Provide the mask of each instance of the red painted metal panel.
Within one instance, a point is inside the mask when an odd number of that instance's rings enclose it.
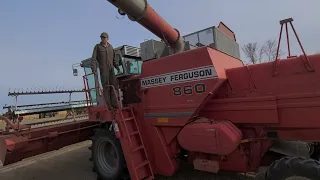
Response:
[[[236,124],[241,123],[253,123],[257,124],[266,123],[279,123],[277,107],[276,98],[271,96],[272,97],[238,98],[232,98],[215,100],[211,100],[207,105],[201,112],[200,114],[205,117],[210,118],[217,120],[229,120]]]
[[[212,78],[194,81],[191,81],[165,85],[152,88],[148,88],[144,90],[144,96],[143,100],[146,113],[158,113],[181,112],[189,112],[192,114],[197,110],[204,100],[212,91],[217,83],[220,83],[221,79],[225,79],[226,77],[224,69],[233,66],[237,67],[242,66],[241,61],[215,50],[205,47],[198,49],[162,58],[159,60],[155,60],[144,62],[142,67],[144,70],[141,75],[141,79],[150,77],[161,76],[168,73],[178,72],[184,70],[193,69],[199,67],[206,67],[213,66],[215,73],[217,78]],[[201,94],[194,93],[187,95],[175,96],[173,93],[173,88],[178,87],[182,87],[190,85],[194,86],[197,84],[205,84],[205,92]],[[192,115],[185,117],[186,121]],[[156,69],[152,67],[157,67]],[[166,97],[168,98],[161,98]]]
[[[154,149],[153,148],[154,156],[153,154],[154,162],[156,167],[156,171],[159,175],[160,174],[167,176],[171,176],[177,171],[178,165],[177,161],[173,158],[172,158],[174,154],[170,151],[169,147],[167,146],[165,141],[161,133],[159,128],[155,127],[152,127],[152,134],[149,134],[152,136],[153,142],[152,142]]]
[[[211,154],[226,155],[231,153],[236,150],[240,143],[242,139],[242,134],[240,130],[229,121],[213,121],[211,122],[206,119],[200,119],[191,124],[185,126],[180,132],[178,136],[178,141],[183,148],[189,151],[194,152],[199,152]]]
[[[225,89],[220,89],[219,96],[211,100],[201,113],[205,116],[219,120],[227,119],[235,123],[256,124],[269,124],[268,126],[288,128],[311,128],[320,127],[317,114],[320,112],[320,84],[317,82],[320,77],[320,71],[308,72],[301,63],[300,57],[296,57],[281,61],[280,67],[278,71],[278,76],[272,76],[272,63],[268,63],[253,65],[249,66],[249,69],[245,67],[235,68],[227,70],[228,84],[229,88]],[[320,69],[320,55],[310,55],[309,58],[315,70]],[[228,94],[228,96],[222,96],[222,94]]]
[[[175,43],[178,40],[179,36],[179,35],[178,31],[171,27],[161,16],[157,14],[153,8],[151,6],[147,5],[146,11],[143,18],[139,21],[140,24],[160,38],[166,40],[171,44]]]
[[[22,159],[61,148],[68,145],[87,140],[94,135],[93,129],[98,127],[100,123],[86,121],[80,121],[38,128],[12,133],[5,135],[0,135],[1,144],[0,147],[0,160],[6,165],[22,160]]]

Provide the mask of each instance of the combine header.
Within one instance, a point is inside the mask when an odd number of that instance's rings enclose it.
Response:
[[[11,92],[7,95],[14,97],[15,101],[15,106],[4,106],[8,111],[4,116],[0,116],[0,120],[4,120],[5,124],[4,129],[0,130],[0,159],[4,166],[21,160],[25,158],[61,148],[68,145],[87,140],[94,134],[92,129],[99,127],[99,122],[92,122],[88,121],[88,115],[86,114],[71,117],[54,118],[44,121],[33,120],[37,122],[26,123],[24,117],[26,115],[35,114],[39,114],[39,119],[44,117],[48,113],[50,118],[54,112],[64,110],[73,110],[73,108],[79,106],[80,101],[71,101],[71,93],[84,93],[84,90],[67,90],[45,91],[30,91]],[[42,94],[58,94],[65,93],[70,94],[70,98],[68,102],[44,103],[38,104],[18,105],[18,96],[29,95],[27,96]],[[38,107],[36,108],[30,108],[32,107]]]
[[[89,119],[84,127],[92,127],[92,123],[99,124],[92,139],[93,144],[91,148],[93,165],[100,179],[118,179],[129,176],[132,180],[154,179],[156,175],[171,176],[175,174],[181,161],[187,160],[198,170],[216,173],[222,170],[241,172],[258,172],[256,179],[277,180],[287,180],[291,178],[320,179],[319,169],[320,113],[320,86],[319,82],[320,55],[306,55],[296,32],[293,27],[291,18],[281,21],[281,36],[283,24],[287,29],[287,23],[291,24],[303,52],[302,56],[291,56],[289,45],[289,58],[281,60],[277,58],[273,62],[244,66],[240,58],[239,46],[233,33],[223,22],[217,27],[211,27],[182,37],[178,30],[174,29],[153,10],[145,0],[109,0],[109,2],[118,8],[121,15],[127,15],[132,20],[137,22],[159,37],[162,41],[151,40],[141,43],[141,49],[125,45],[116,49],[116,59],[121,68],[119,72],[115,70],[119,87],[111,87],[116,93],[120,109],[114,112],[108,111],[103,95],[99,74],[91,68],[90,58],[81,62],[85,72],[83,76],[87,101]],[[30,142],[30,135],[18,135],[10,133],[3,138],[2,152],[13,153],[10,142]],[[51,129],[44,136],[48,139],[65,136]],[[260,166],[269,166],[267,171],[259,171]],[[22,152],[29,152],[27,145],[22,147]],[[73,73],[77,74],[76,68]]]

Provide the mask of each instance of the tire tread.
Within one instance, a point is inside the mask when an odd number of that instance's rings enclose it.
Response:
[[[310,179],[313,180],[319,180],[320,178],[320,162],[313,159],[311,159],[303,157],[285,157],[278,160],[271,164],[266,173],[266,180],[284,180],[290,177],[297,176],[305,177]]]

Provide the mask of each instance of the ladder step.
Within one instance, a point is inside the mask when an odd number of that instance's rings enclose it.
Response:
[[[134,166],[130,172],[130,174],[134,174],[136,179],[142,178],[144,180],[153,180],[154,176],[152,170],[145,148],[138,125],[133,109],[131,108],[125,107],[127,108],[121,108],[120,114],[122,118],[118,121],[123,123],[122,125],[126,128],[125,135],[128,140],[129,140],[131,145],[130,150],[125,152],[127,161],[131,161],[133,163],[130,165]],[[121,138],[120,141],[124,141],[122,140],[126,138]],[[129,121],[131,122],[126,122]]]
[[[147,159],[146,161],[144,161],[140,164],[137,166],[136,165],[136,169],[138,169],[150,163],[149,162]]]
[[[139,132],[139,131],[135,131],[129,134],[132,136],[140,133]]]
[[[144,148],[144,146],[142,145],[138,147],[133,149],[132,152],[132,153]]]
[[[135,119],[132,117],[128,117],[130,118],[125,118],[124,121],[128,121],[133,120]]]

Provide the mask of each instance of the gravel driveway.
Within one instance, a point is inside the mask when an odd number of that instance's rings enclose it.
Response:
[[[96,174],[92,172],[92,163],[88,160],[90,156],[90,152],[88,149],[89,141],[84,142],[60,149],[60,150],[29,158],[17,163],[4,167],[0,168],[0,179],[3,180],[67,180],[73,179],[82,180],[96,180]],[[156,179],[161,180],[252,180],[251,178],[232,173],[221,172],[217,175],[210,173],[202,172],[193,170],[190,166],[186,165],[182,165],[178,173],[173,177],[161,177],[157,176]]]
[[[217,174],[215,174],[207,172],[198,171],[193,169],[192,165],[186,164],[182,164],[178,172],[175,176],[171,177],[163,177],[157,176],[156,179],[159,180],[253,180],[253,178],[252,177],[248,177],[234,173],[230,172],[220,172]]]

